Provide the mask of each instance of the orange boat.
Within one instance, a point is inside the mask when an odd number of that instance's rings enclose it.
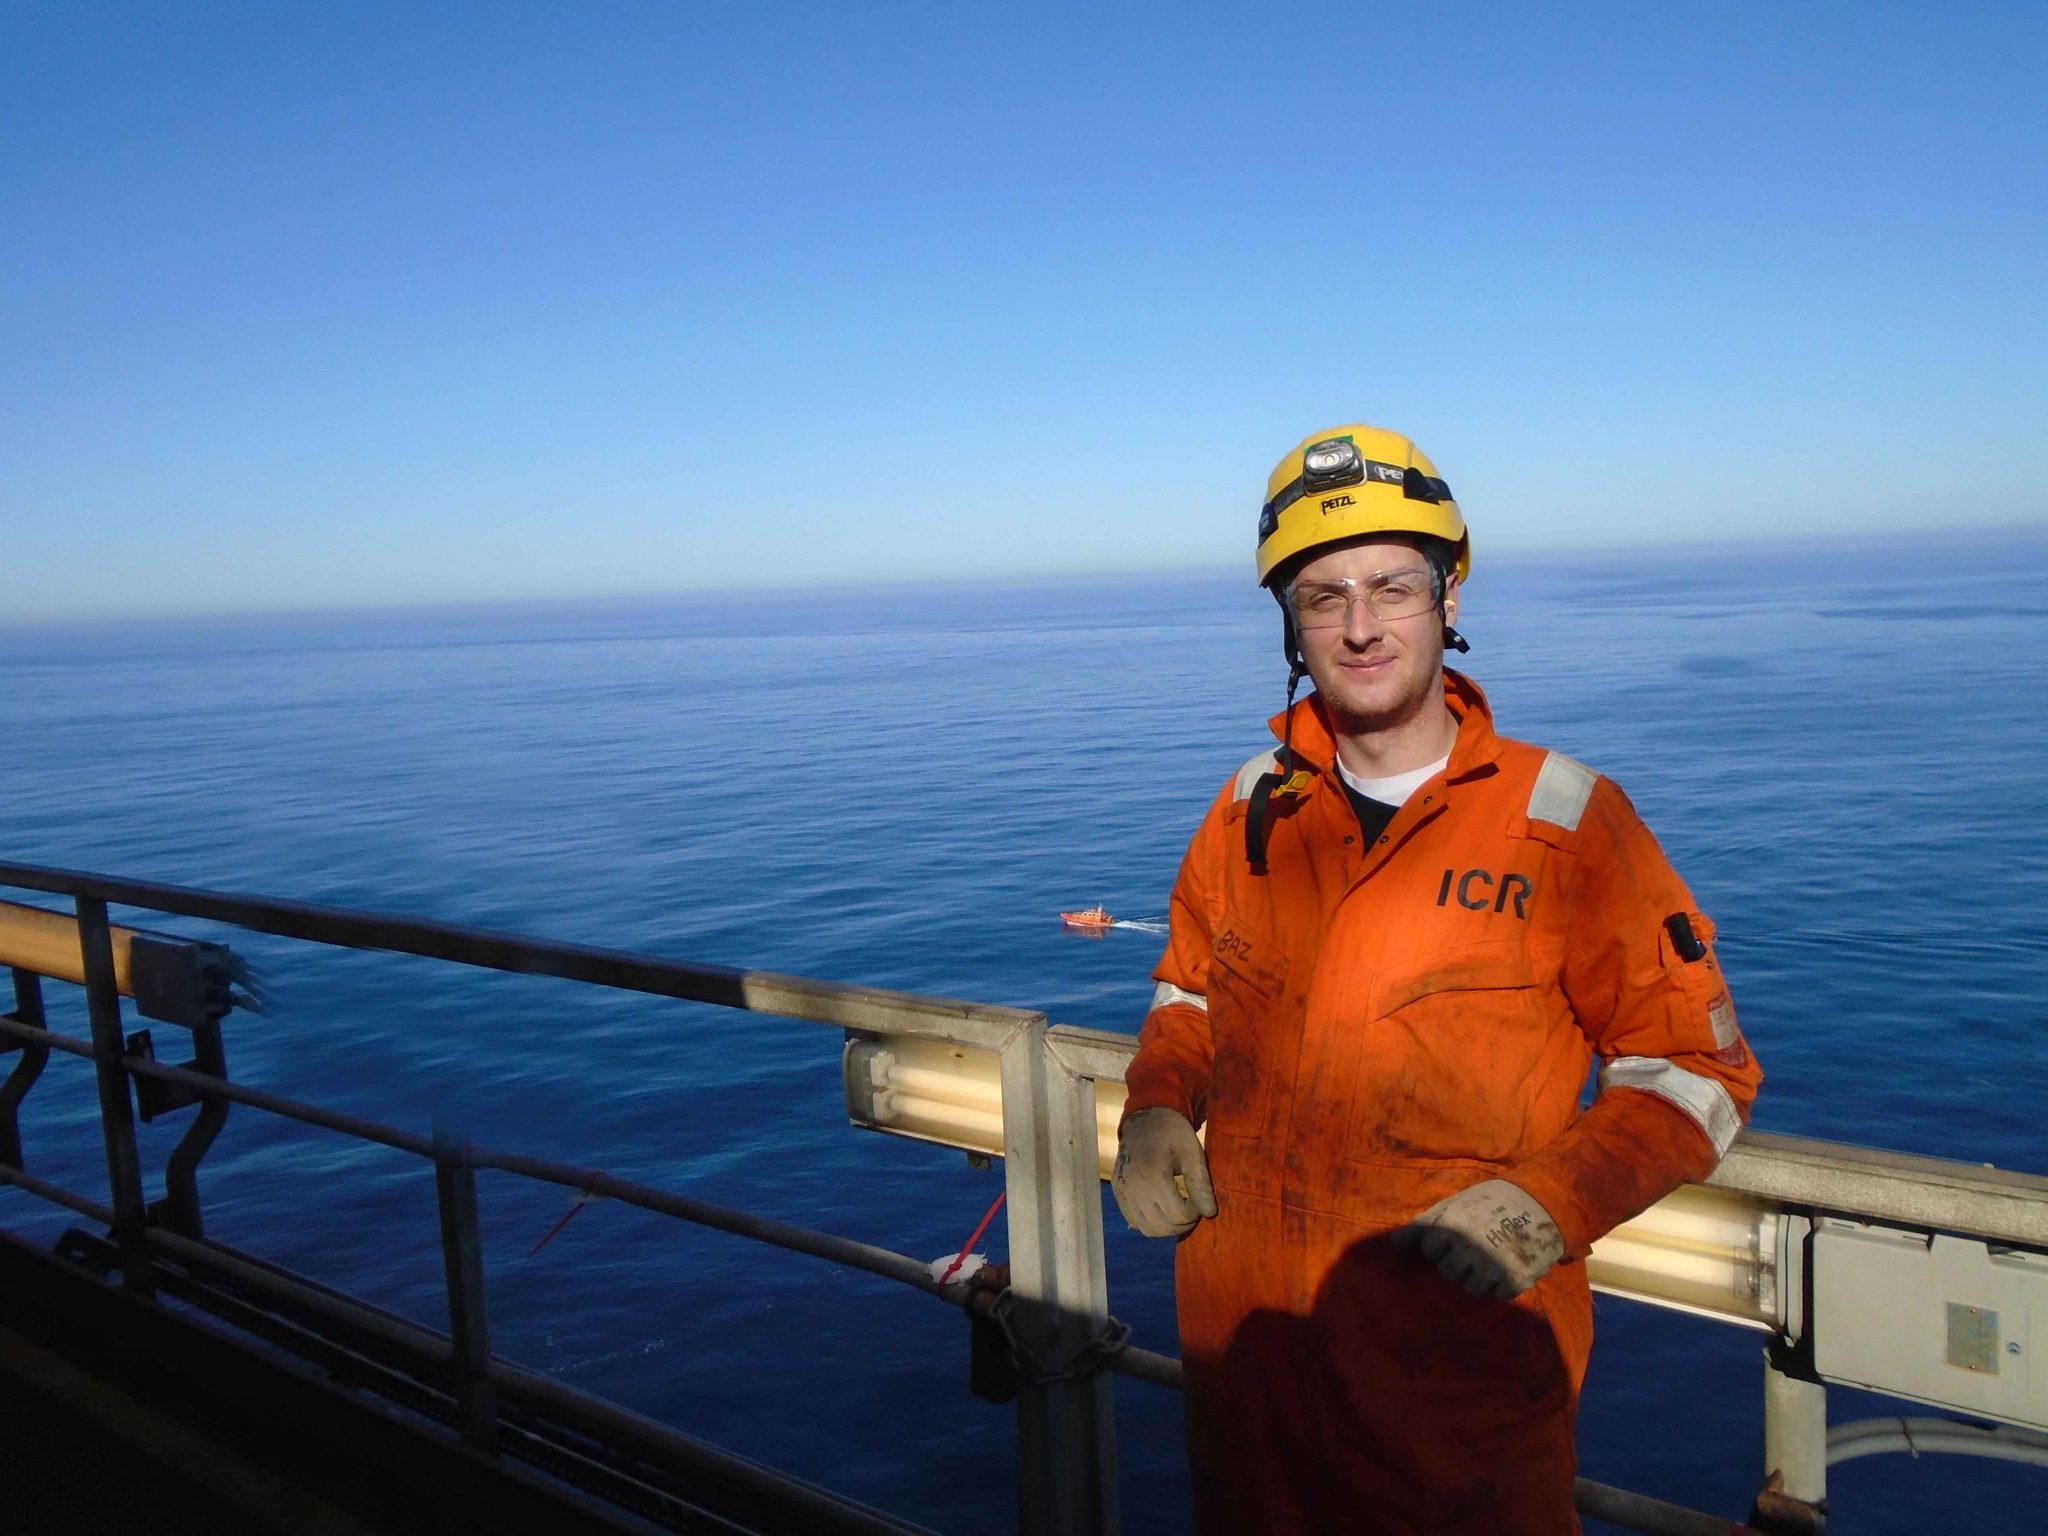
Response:
[[[1114,926],[1115,920],[1100,903],[1089,908],[1077,911],[1062,911],[1060,915],[1064,923],[1071,927],[1090,930],[1103,930]]]

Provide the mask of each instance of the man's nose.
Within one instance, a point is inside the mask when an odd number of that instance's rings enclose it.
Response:
[[[1374,614],[1365,595],[1353,596],[1347,607],[1343,634],[1347,644],[1361,648],[1381,635],[1384,627],[1381,620]]]

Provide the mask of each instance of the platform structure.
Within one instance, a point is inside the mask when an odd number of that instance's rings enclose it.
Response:
[[[915,1532],[918,1527],[519,1367],[492,1352],[476,1195],[477,1171],[495,1170],[627,1204],[894,1280],[968,1311],[1017,1414],[1019,1529],[1031,1536],[1110,1536],[1120,1528],[1111,1392],[1116,1375],[1175,1390],[1180,1363],[1116,1322],[1105,1277],[1101,1195],[1132,1037],[1055,1025],[1035,1012],[652,957],[442,923],[0,862],[0,885],[25,897],[0,907],[0,962],[12,971],[14,1007],[0,1018],[0,1052],[19,1052],[0,1090],[0,1180],[82,1219],[51,1252],[0,1229],[0,1372],[65,1422],[86,1422],[176,1490],[224,1504],[255,1530]],[[1010,1261],[1004,1290],[940,1284],[922,1260],[596,1171],[329,1110],[232,1081],[222,1025],[241,995],[231,947],[113,924],[110,906],[329,946],[381,951],[769,1014],[843,1031],[850,1122],[1003,1159]],[[1588,1265],[1595,1286],[1764,1334],[1766,1458],[1754,1523],[1779,1533],[1822,1528],[1829,1461],[1894,1449],[1933,1448],[2048,1462],[2048,1179],[1953,1162],[1745,1132],[1716,1173],[1604,1239]],[[416,1156],[437,1190],[448,1328],[429,1329],[206,1237],[199,1170],[231,1107],[284,1117]],[[103,1190],[66,1189],[24,1167],[17,1114],[54,1050],[92,1061],[109,1178]],[[1730,1520],[1582,1480],[1581,1512],[1635,1531],[1727,1534]],[[1828,1425],[1828,1384],[1857,1385],[1965,1416]],[[161,1199],[147,1199],[135,1121],[190,1112],[191,1123],[160,1171]],[[86,1034],[50,1027],[44,979],[82,985]],[[189,1034],[191,1060],[162,1062],[144,1018]]]

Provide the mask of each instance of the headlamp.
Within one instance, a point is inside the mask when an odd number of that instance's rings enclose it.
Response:
[[[1311,492],[1336,486],[1355,484],[1363,479],[1363,460],[1355,444],[1348,439],[1331,439],[1313,444],[1305,451],[1303,461],[1304,492]]]

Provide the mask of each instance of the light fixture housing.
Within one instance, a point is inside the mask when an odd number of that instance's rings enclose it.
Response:
[[[999,1158],[1005,1151],[999,1062],[995,1052],[908,1036],[878,1037],[849,1032],[843,1063],[847,1109],[853,1124]],[[1123,1082],[1097,1079],[1095,1089],[1098,1167],[1101,1178],[1110,1177],[1117,1147],[1117,1128],[1128,1093]]]
[[[1761,1330],[1798,1333],[1792,1276],[1805,1223],[1760,1200],[1699,1186],[1687,1186],[1599,1240],[1587,1260],[1588,1277],[1597,1290]],[[1004,1132],[999,1062],[993,1051],[906,1036],[881,1037],[849,1032],[843,1059],[846,1105],[852,1124],[999,1159],[1004,1153]],[[1119,1080],[1094,1080],[1098,1174],[1111,1177],[1127,1089]]]

